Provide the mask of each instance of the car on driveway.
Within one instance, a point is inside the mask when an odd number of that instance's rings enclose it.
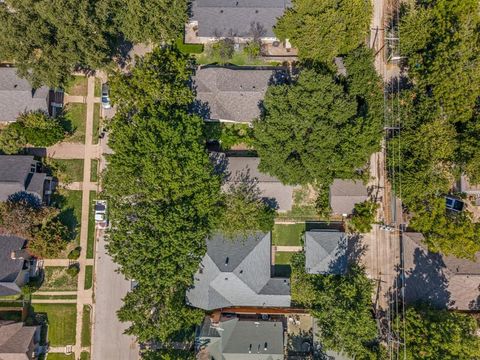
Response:
[[[102,94],[101,99],[102,107],[105,109],[110,109],[111,107],[109,96],[109,89],[107,84],[105,83],[103,84],[102,85]]]
[[[105,200],[95,200],[94,211],[95,209],[95,223],[98,228],[103,229],[107,228],[108,226],[107,211],[107,201]]]

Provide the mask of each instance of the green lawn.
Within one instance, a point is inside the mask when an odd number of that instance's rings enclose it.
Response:
[[[91,309],[89,305],[84,305],[83,310],[82,324],[81,345],[83,347],[87,347],[91,345]]]
[[[89,353],[85,351],[81,353],[80,360],[90,360],[90,353]]]
[[[65,91],[70,95],[81,96],[86,96],[87,94],[88,81],[87,77],[83,76],[74,76],[71,81],[70,81],[66,87]]]
[[[85,269],[86,272],[85,275],[84,289],[87,290],[91,288],[92,288],[93,282],[93,266],[91,265],[87,265]]]
[[[276,252],[275,257],[275,261],[274,272],[275,276],[282,277],[290,277],[291,273],[291,268],[290,263],[292,256],[296,253],[292,252]]]
[[[55,300],[60,299],[58,300],[73,299],[77,299],[77,295],[42,295],[32,294],[31,297],[31,299],[38,299]]]
[[[99,102],[94,104],[93,123],[92,140],[92,144],[98,144],[99,139],[100,127],[100,106]]]
[[[73,291],[77,290],[77,276],[71,277],[67,272],[67,267],[57,266],[48,266],[44,268],[44,280],[39,290],[40,291]]]
[[[98,180],[98,168],[99,160],[97,159],[91,159],[91,166],[90,181],[95,182],[99,181]]]
[[[203,52],[204,48],[203,44],[185,44],[184,42],[183,35],[176,40],[177,49],[178,48],[182,53],[187,54],[200,54]]]
[[[74,354],[67,355],[60,353],[48,353],[46,360],[75,360]]]
[[[67,122],[65,126],[71,134],[70,136],[65,139],[65,141],[70,142],[81,143],[85,143],[86,121],[86,104],[76,103],[69,103],[65,108],[65,118]]]
[[[78,182],[84,181],[83,180],[84,159],[55,159],[51,158],[47,160],[49,164],[52,164],[53,175],[61,181],[65,183]]]
[[[275,224],[272,234],[272,241],[273,245],[284,246],[302,246],[302,240],[301,240],[303,233],[305,230],[305,223],[301,223],[299,224]]]
[[[52,205],[60,209],[59,220],[68,227],[71,233],[71,239],[75,239],[75,242],[78,246],[79,242],[80,232],[80,228],[82,205],[82,191],[75,190],[71,190],[59,189],[52,197]]]
[[[96,97],[101,97],[101,88],[102,84],[101,83],[101,79],[97,78],[95,78],[95,82],[94,95]]]
[[[95,227],[94,208],[94,204],[93,200],[97,199],[96,198],[96,191],[91,190],[89,194],[90,203],[89,214],[88,226],[87,249],[86,255],[87,259],[89,259],[93,258],[94,253],[95,241]]]
[[[46,319],[48,326],[48,341],[51,346],[62,346],[75,344],[76,324],[76,304],[32,304],[33,310],[36,313],[46,314]]]

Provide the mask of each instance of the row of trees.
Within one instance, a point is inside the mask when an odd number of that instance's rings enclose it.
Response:
[[[54,87],[63,86],[67,84],[73,70],[89,70],[102,68],[108,65],[112,58],[125,57],[126,41],[137,42],[156,42],[169,41],[177,38],[187,19],[187,0],[130,0],[126,1],[114,0],[61,0],[53,2],[45,0],[6,0],[0,4],[0,22],[3,27],[0,37],[0,60],[15,62],[20,75],[30,80],[35,87],[42,84]]]
[[[109,165],[104,176],[104,188],[110,204],[110,216],[112,220],[108,250],[127,278],[135,279],[139,285],[127,295],[117,316],[123,321],[133,322],[127,332],[134,335],[142,342],[159,341],[168,347],[170,341],[182,338],[192,326],[201,322],[204,312],[185,306],[185,290],[192,285],[193,277],[206,250],[206,239],[213,230],[220,229],[228,234],[254,230],[261,226],[273,227],[273,212],[260,201],[255,186],[247,182],[232,187],[223,195],[220,190],[222,176],[216,170],[206,151],[206,131],[203,120],[189,111],[194,99],[188,84],[193,68],[191,59],[174,48],[167,46],[155,50],[142,59],[137,59],[135,67],[130,74],[118,73],[111,81],[111,98],[118,106],[118,112],[110,123],[111,135],[109,144],[114,152],[109,158]]]
[[[415,229],[424,233],[430,249],[457,256],[471,258],[480,248],[480,227],[472,222],[472,216],[467,210],[460,214],[447,213],[444,197],[461,174],[466,174],[471,183],[478,183],[480,179],[480,115],[478,99],[480,92],[480,5],[476,0],[440,0],[432,2],[422,2],[404,9],[400,25],[402,40],[402,55],[406,57],[405,63],[411,83],[403,90],[398,100],[402,113],[402,131],[390,142],[390,148],[400,153],[389,156],[390,166],[396,170],[394,181],[397,193],[401,193],[403,202],[414,215],[410,225]]]

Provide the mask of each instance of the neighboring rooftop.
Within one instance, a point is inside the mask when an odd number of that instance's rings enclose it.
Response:
[[[352,214],[355,204],[363,202],[368,199],[368,192],[366,186],[360,181],[349,180],[335,179],[330,187],[330,205],[333,213],[344,215]]]
[[[17,74],[15,68],[0,67],[0,122],[8,122],[15,121],[18,116],[24,112],[40,110],[48,112],[48,104],[49,88],[44,86],[37,89],[33,89],[27,80],[20,78]]]
[[[261,115],[261,103],[263,100],[269,84],[272,80],[280,82],[285,73],[281,70],[243,69],[234,69],[219,67],[204,67],[198,69],[193,79],[196,90],[196,95],[197,99],[202,105],[208,109],[203,116],[208,119],[249,123]]]
[[[2,321],[0,319],[0,359],[11,360],[27,360],[32,359],[32,355],[34,351],[36,342],[36,336],[37,326],[24,326],[22,322]]]
[[[262,31],[258,31],[261,38],[275,38],[273,30],[278,18],[282,16],[287,8],[291,6],[291,0],[193,0],[192,5],[192,16],[190,20],[198,22],[198,37],[217,38],[231,36],[247,38],[253,37],[252,26],[257,27]]]
[[[227,188],[230,183],[255,180],[260,190],[262,195],[268,203],[272,204],[278,211],[283,212],[291,210],[293,203],[293,191],[294,187],[289,185],[285,185],[277,178],[261,172],[257,169],[261,159],[254,157],[226,157]]]
[[[305,232],[305,262],[306,272],[310,274],[344,274],[347,268],[347,240],[345,236],[345,233],[333,230],[315,230]]]
[[[197,336],[197,342],[200,346],[200,351],[209,359],[218,359],[233,360],[240,359],[263,360],[284,360],[284,341],[283,326],[282,322],[244,320],[236,318],[225,319],[216,326],[212,326],[209,318],[206,318]]]
[[[17,236],[5,235],[0,235],[0,296],[9,296],[18,294],[21,290],[15,282],[24,265],[24,261],[30,257],[23,250],[26,240]]]
[[[235,239],[227,239],[218,233],[207,240],[207,253],[204,257],[197,272],[194,277],[194,285],[187,292],[187,304],[206,310],[211,310],[234,306],[271,307],[290,307],[290,283],[288,278],[271,278],[271,233],[257,232],[247,237],[239,237]]]
[[[435,306],[460,310],[480,310],[480,251],[476,254],[474,260],[463,259],[430,252],[424,242],[424,236],[420,233],[405,232],[403,236],[405,269],[405,298],[408,303],[419,301],[430,302]]]

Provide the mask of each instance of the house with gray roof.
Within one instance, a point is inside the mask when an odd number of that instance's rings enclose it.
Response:
[[[38,346],[40,339],[40,326],[25,326],[22,322],[4,321],[0,320],[0,359],[5,360],[27,360],[36,359],[38,354]]]
[[[330,187],[329,194],[332,213],[345,216],[352,214],[355,204],[368,200],[368,192],[367,188],[362,181],[354,180],[349,180],[335,179]]]
[[[345,273],[347,269],[347,238],[343,232],[327,229],[320,230],[305,231],[305,241],[304,245],[305,257],[305,264],[306,272],[310,274],[335,274],[339,275]]]
[[[271,233],[255,232],[246,237],[240,236],[235,239],[228,239],[219,234],[214,235],[207,240],[207,252],[201,262],[199,269],[194,276],[194,284],[187,292],[186,296],[188,305],[206,310],[212,310],[237,306],[248,307],[289,307],[291,299],[290,294],[290,280],[286,278],[278,278],[272,277],[271,260]]]
[[[291,0],[193,0],[191,8],[191,16],[186,28],[186,33],[193,32],[191,39],[187,36],[187,42],[193,43],[206,43],[217,40],[223,37],[233,37],[239,42],[246,41],[255,37],[259,38],[264,42],[273,42],[278,40],[275,36],[273,29],[277,21],[291,5]]]
[[[246,359],[257,360],[284,360],[284,331],[282,321],[260,321],[241,319],[234,317],[222,319],[218,324],[213,324],[208,316],[197,331],[196,341],[197,359],[234,360]]]
[[[226,157],[226,176],[224,188],[226,191],[230,185],[234,185],[239,182],[252,181],[256,183],[265,202],[280,212],[286,212],[292,209],[293,201],[293,193],[294,187],[289,185],[285,185],[276,177],[260,172],[258,168],[261,159],[254,157],[232,157]]]
[[[202,67],[197,69],[195,76],[193,78],[194,88],[196,92],[196,98],[199,103],[202,110],[202,114],[206,120],[212,120],[224,122],[249,123],[260,116],[262,103],[268,86],[271,82],[278,82],[285,78],[286,74],[284,70],[274,69],[235,69],[224,67]]]
[[[32,87],[28,81],[18,76],[15,68],[0,67],[0,123],[14,122],[18,116],[25,112],[36,111],[43,111],[50,114],[50,89],[46,85],[36,89]]]
[[[403,232],[402,237],[405,274],[405,300],[408,305],[419,301],[431,303],[433,306],[464,311],[480,311],[480,252],[476,253],[472,259],[463,259],[429,251],[422,234],[415,232]]]
[[[33,156],[25,155],[0,155],[0,202],[5,201],[13,194],[24,192],[33,195],[43,202],[48,202],[52,189],[52,177],[43,172],[39,172],[39,162],[35,160]]]
[[[30,261],[31,257],[25,249],[26,245],[26,240],[17,236],[7,235],[0,235],[0,297],[15,297],[21,293],[21,287],[28,282],[30,275]]]

